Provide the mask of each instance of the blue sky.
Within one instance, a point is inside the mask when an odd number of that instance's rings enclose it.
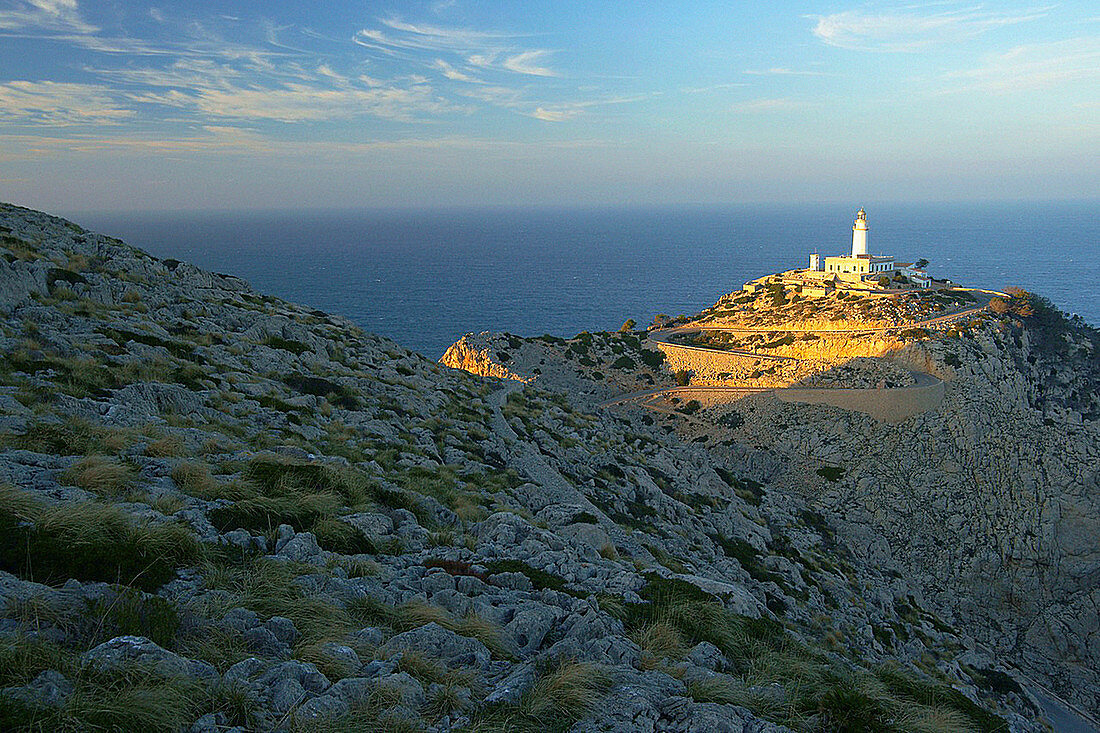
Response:
[[[1100,8],[1090,2],[1047,4],[941,2],[471,2],[165,2],[153,4],[116,0],[0,0],[0,199],[53,210],[296,208],[493,204],[1040,199],[1100,197]]]

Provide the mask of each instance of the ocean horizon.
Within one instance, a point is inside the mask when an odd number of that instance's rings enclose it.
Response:
[[[846,206],[837,204],[611,207],[466,208],[296,212],[252,211],[125,213],[96,212],[71,215],[76,222],[162,257],[189,261],[201,267],[242,277],[259,290],[340,315],[434,359],[466,332],[507,331],[518,334],[571,336],[579,332],[616,329],[629,317],[644,325],[657,314],[692,314],[759,275],[805,266],[809,253],[836,254],[850,250],[852,220],[861,202]],[[965,285],[997,289],[1015,286],[1036,292],[1094,325],[1100,324],[1100,302],[1091,289],[1100,277],[1100,228],[1095,201],[1038,203],[866,204],[871,233],[869,250],[906,261],[927,258],[931,274]]]

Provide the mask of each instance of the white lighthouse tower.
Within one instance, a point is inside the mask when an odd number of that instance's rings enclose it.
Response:
[[[862,207],[857,213],[856,219],[853,226],[852,247],[852,257],[856,257],[868,254],[868,243],[869,231],[866,218],[866,213]]]

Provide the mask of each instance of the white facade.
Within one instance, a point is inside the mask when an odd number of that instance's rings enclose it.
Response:
[[[825,271],[838,274],[851,273],[866,274],[887,272],[895,269],[894,257],[888,256],[876,256],[864,254],[864,255],[848,257],[844,256],[825,257]]]
[[[852,256],[853,258],[868,254],[868,245],[869,231],[867,223],[865,210],[861,208],[857,213],[856,219],[853,226],[852,247]]]
[[[815,253],[809,255],[809,270],[818,271],[823,271],[824,267],[820,255]]]

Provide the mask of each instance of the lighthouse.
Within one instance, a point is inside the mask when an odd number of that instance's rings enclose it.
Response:
[[[868,241],[869,231],[866,218],[866,213],[862,207],[857,213],[853,227],[852,246],[852,257],[857,257],[868,254]]]

